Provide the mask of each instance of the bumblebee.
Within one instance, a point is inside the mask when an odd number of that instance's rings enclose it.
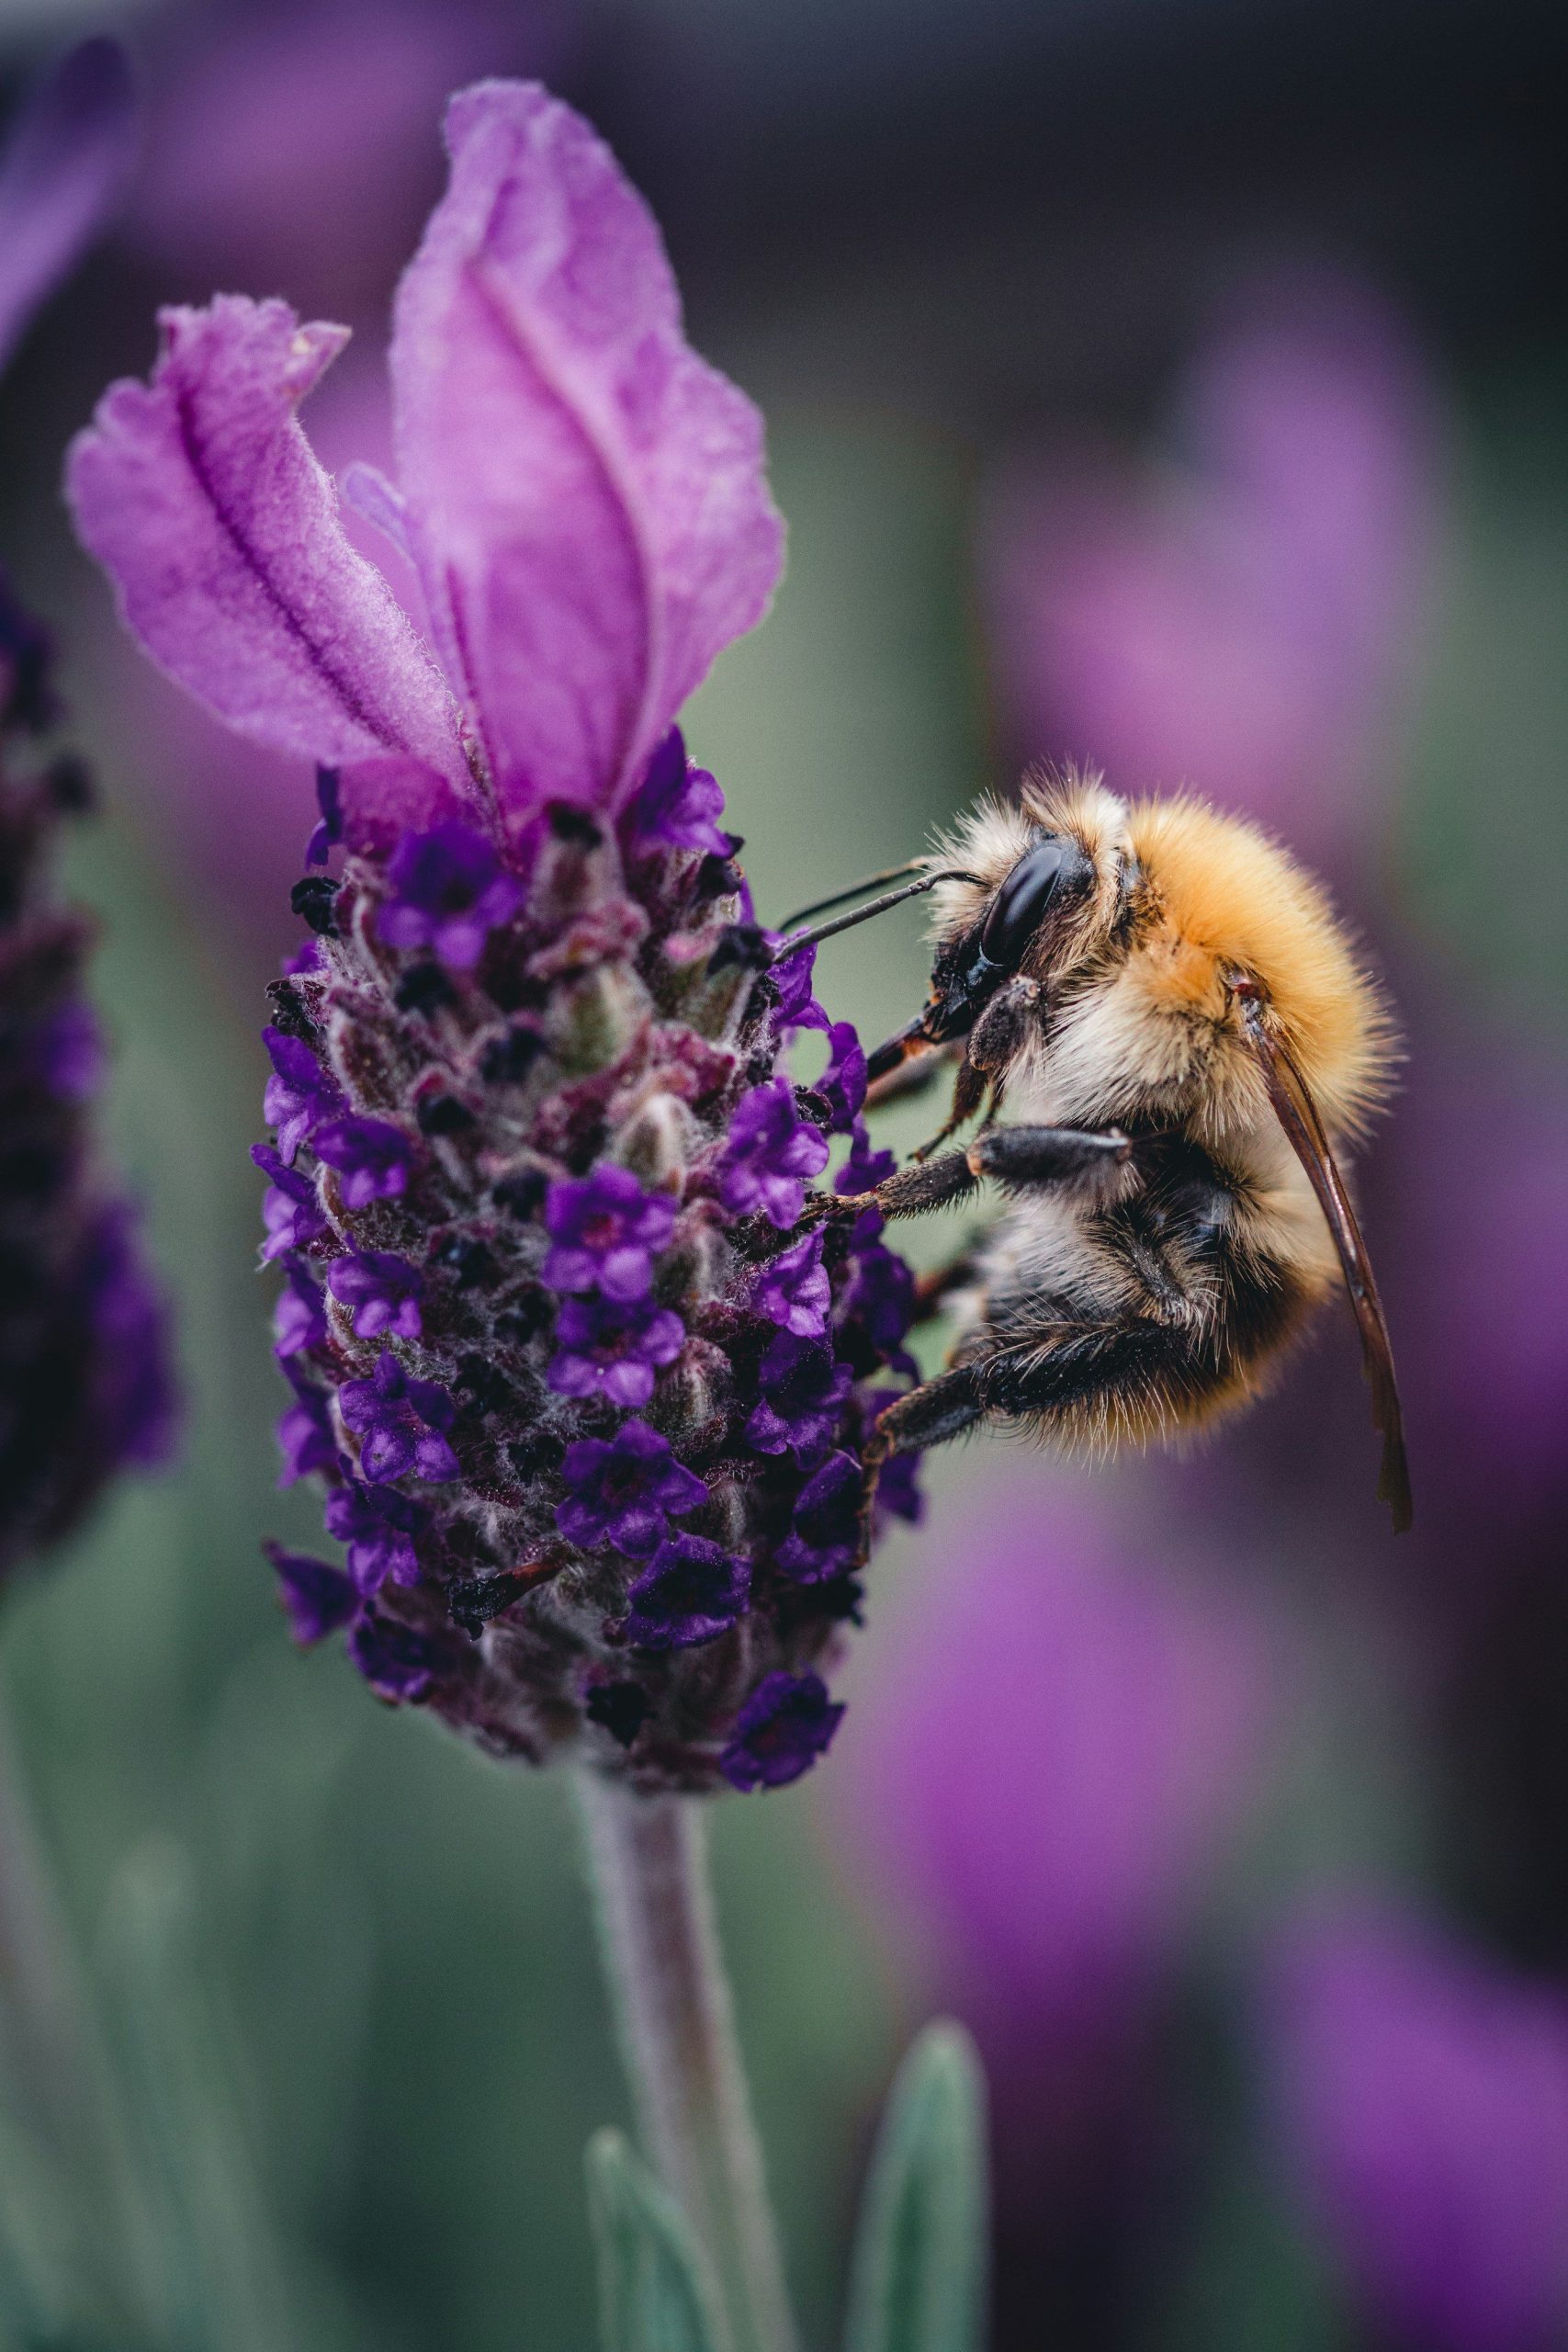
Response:
[[[935,955],[929,1002],[869,1059],[873,1102],[909,1082],[906,1066],[938,1054],[958,1059],[951,1117],[934,1142],[870,1193],[811,1202],[813,1217],[853,1217],[873,1204],[891,1219],[960,1204],[990,1184],[1006,1197],[1003,1216],[958,1262],[924,1283],[925,1306],[952,1308],[959,1333],[947,1368],[882,1413],[868,1450],[871,1493],[882,1462],[999,1419],[1049,1441],[1093,1450],[1172,1438],[1207,1427],[1257,1396],[1314,1307],[1342,1281],[1357,1322],[1382,1452],[1379,1490],[1398,1532],[1411,1523],[1410,1488],[1389,1333],[1370,1261],[1337,1158],[1386,1095],[1397,1047],[1385,1004],[1357,962],[1322,890],[1284,851],[1250,825],[1185,796],[1126,804],[1095,777],[1031,776],[1017,805],[983,801],[919,868],[920,879],[866,908],[782,943],[779,956],[921,890],[933,893]],[[967,1148],[941,1148],[979,1113],[982,1124]]]

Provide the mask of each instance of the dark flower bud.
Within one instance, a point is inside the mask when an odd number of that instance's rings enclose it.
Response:
[[[303,877],[293,886],[290,895],[291,910],[317,934],[325,937],[336,936],[335,904],[341,885],[324,875],[313,874]]]

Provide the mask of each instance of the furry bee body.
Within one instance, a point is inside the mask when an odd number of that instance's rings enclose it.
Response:
[[[938,1144],[985,1107],[985,1123],[970,1148],[921,1159],[863,1198],[892,1216],[954,1204],[991,1180],[1010,1197],[1000,1219],[939,1285],[957,1316],[958,1338],[948,1370],[890,1408],[878,1427],[882,1454],[926,1446],[997,1416],[1055,1442],[1094,1448],[1173,1437],[1204,1425],[1256,1396],[1312,1310],[1344,1276],[1359,1317],[1385,1447],[1384,1488],[1402,1524],[1409,1509],[1387,1336],[1362,1243],[1334,1159],[1386,1093],[1395,1047],[1387,1013],[1317,886],[1256,829],[1187,797],[1125,804],[1094,779],[1029,779],[1017,806],[983,802],[932,856],[935,953],[931,1002],[872,1062],[883,1079],[912,1055],[964,1041],[951,1119]]]

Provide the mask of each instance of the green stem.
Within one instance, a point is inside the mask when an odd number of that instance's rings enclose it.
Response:
[[[688,2218],[711,2264],[729,2328],[729,2352],[795,2352],[795,2343],[716,1929],[707,1864],[706,1804],[698,1798],[637,1796],[623,1783],[584,1770],[578,1777],[607,1976],[645,2151]]]

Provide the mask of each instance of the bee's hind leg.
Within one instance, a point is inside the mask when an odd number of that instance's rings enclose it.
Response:
[[[877,1487],[884,1463],[894,1455],[923,1451],[964,1433],[983,1418],[986,1410],[973,1367],[962,1366],[941,1374],[898,1398],[879,1415],[864,1450],[864,1474],[857,1566],[863,1566],[870,1553]]]

